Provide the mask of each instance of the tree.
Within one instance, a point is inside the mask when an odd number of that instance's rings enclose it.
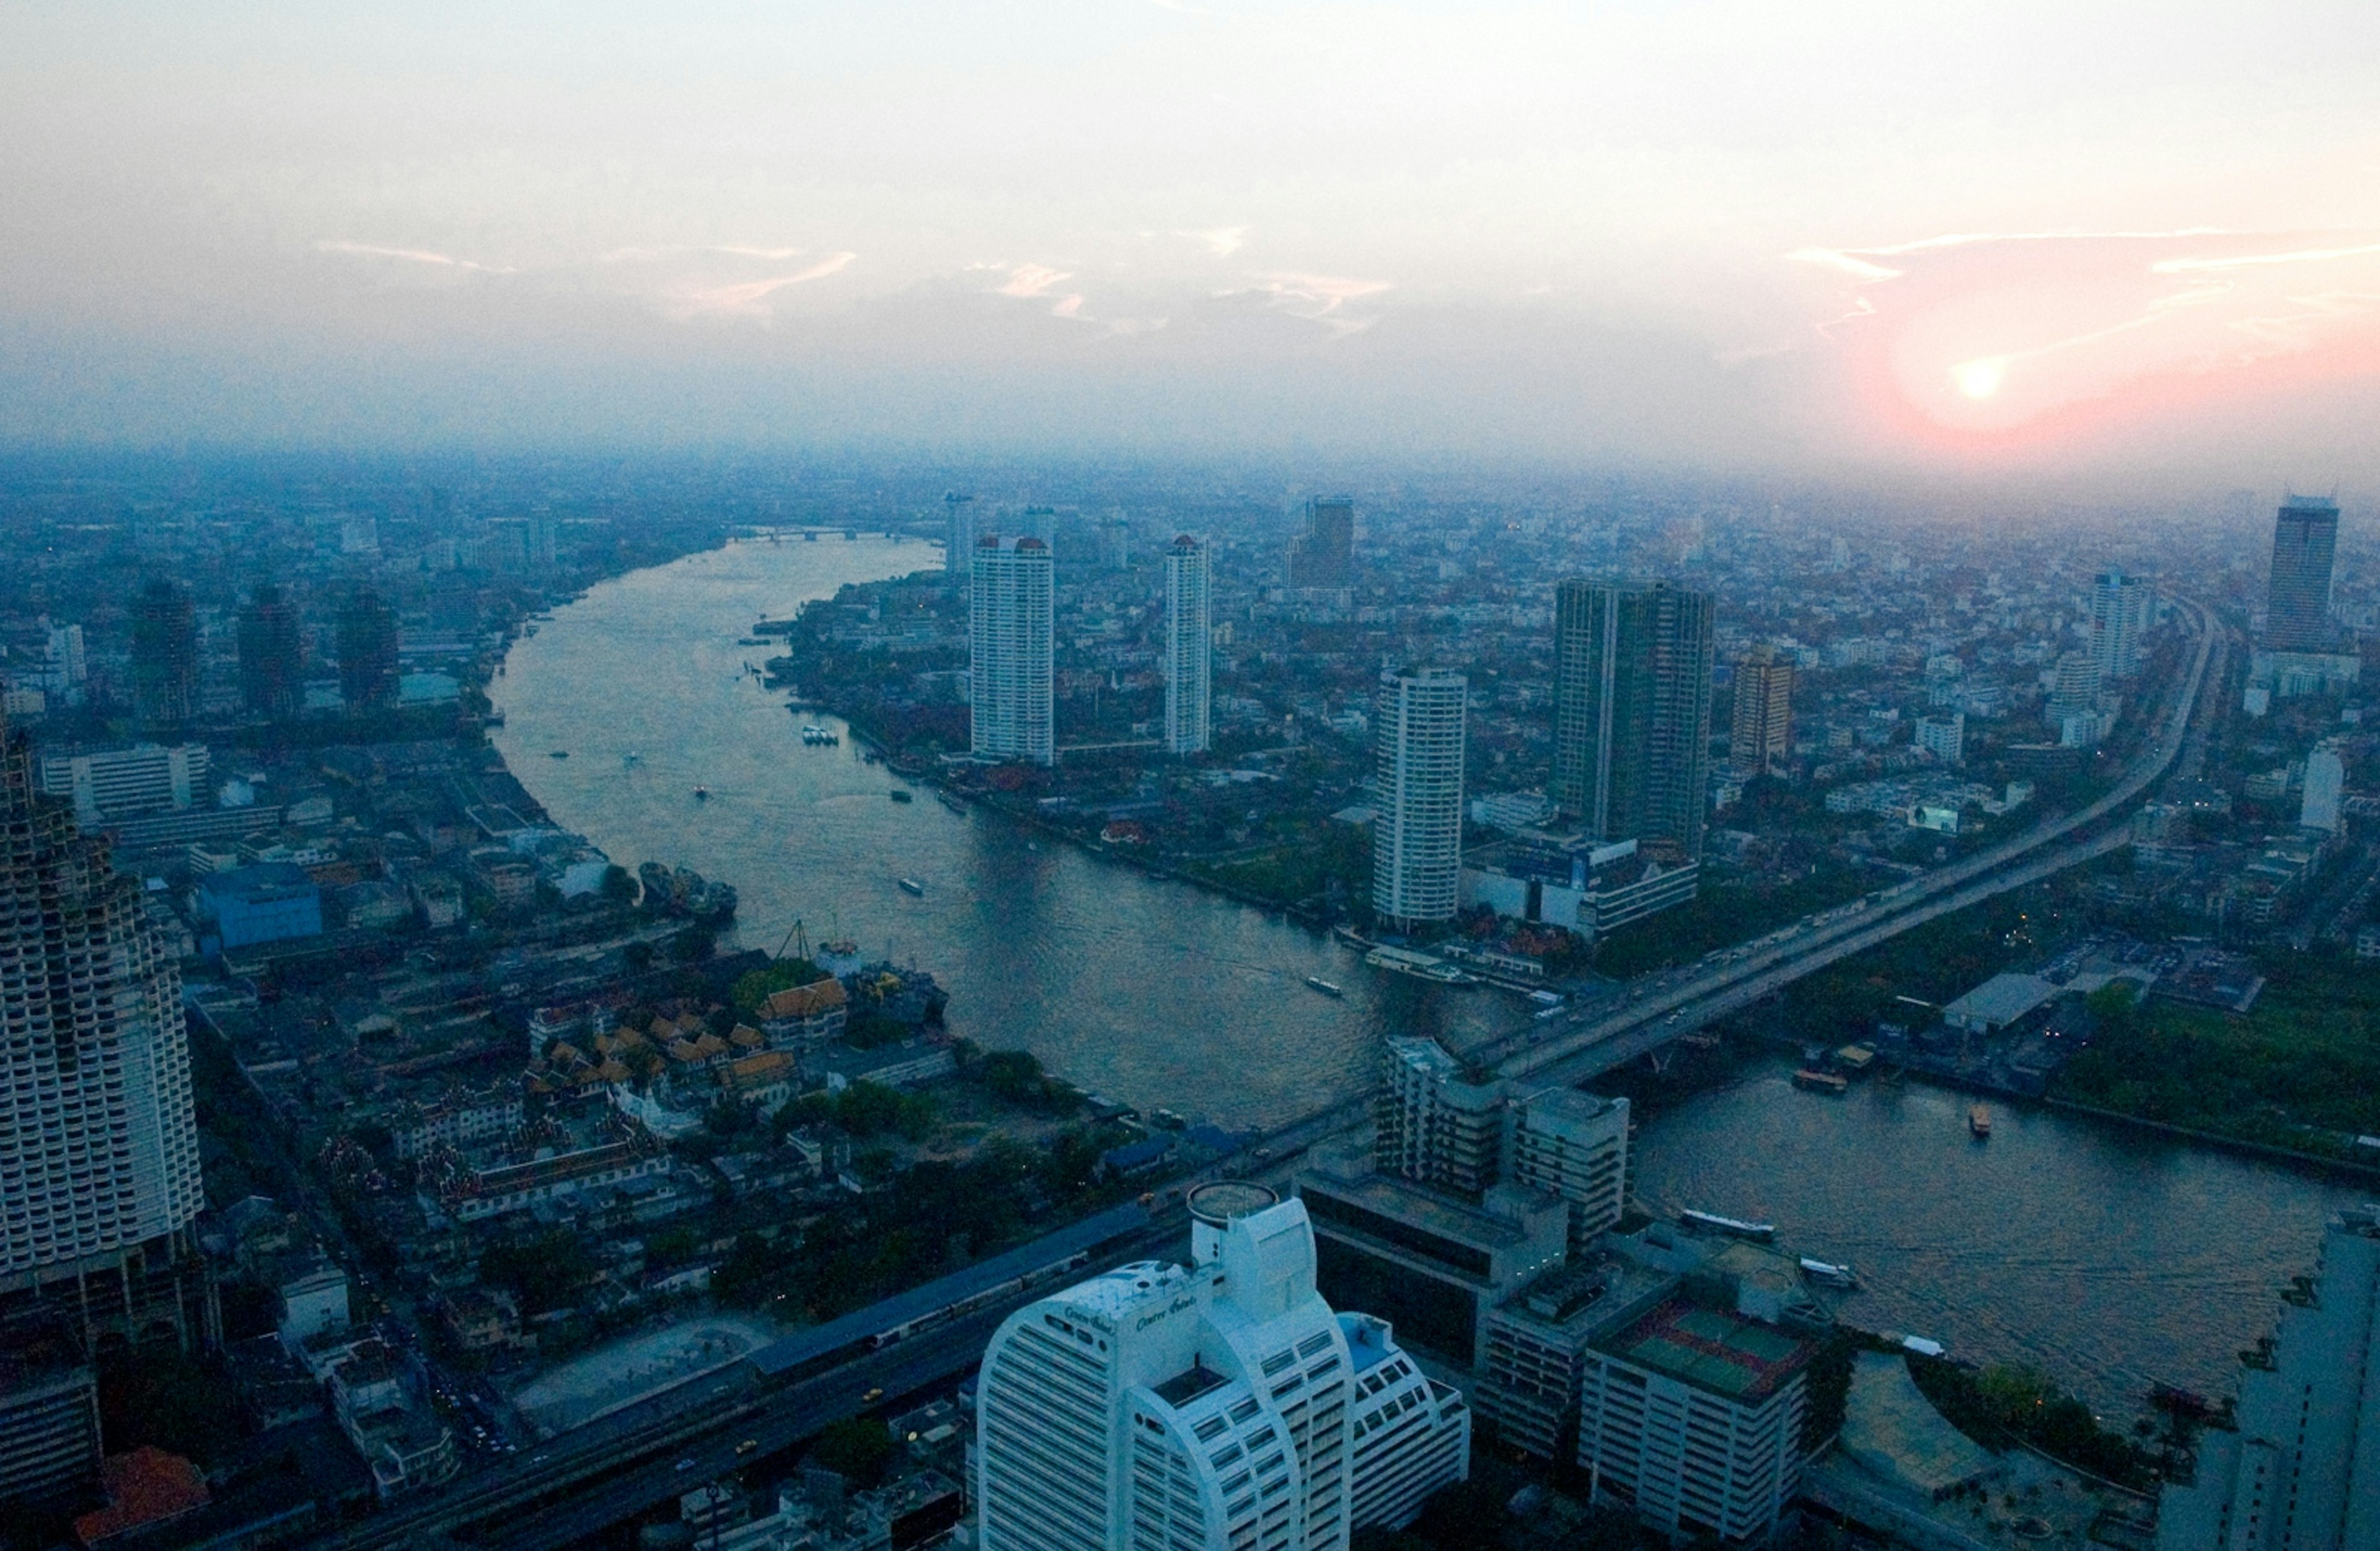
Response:
[[[867,1490],[880,1483],[893,1448],[893,1440],[887,1424],[863,1416],[845,1419],[831,1424],[809,1450],[809,1462],[841,1474],[853,1487]]]
[[[600,894],[608,903],[622,905],[634,904],[638,895],[638,886],[635,878],[621,866],[614,864],[606,868],[600,884]]]

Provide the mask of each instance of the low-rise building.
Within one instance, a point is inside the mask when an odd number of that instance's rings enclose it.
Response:
[[[195,891],[196,915],[211,927],[225,949],[320,936],[323,928],[320,888],[299,865],[269,861],[201,877]]]
[[[1576,839],[1522,838],[1479,848],[1464,855],[1458,881],[1459,903],[1465,908],[1484,906],[1507,918],[1565,927],[1590,939],[1692,901],[1698,891],[1699,863],[1690,861],[1664,863],[1642,853],[1634,839],[1602,844]]]
[[[774,1048],[797,1048],[839,1040],[847,1023],[849,997],[840,980],[825,977],[812,984],[778,990],[766,1000],[759,1010],[759,1026]]]

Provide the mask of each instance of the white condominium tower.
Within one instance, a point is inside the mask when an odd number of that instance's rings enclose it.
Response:
[[[104,841],[79,835],[68,804],[37,793],[27,739],[0,718],[0,1308],[50,1300],[79,1310],[86,1339],[103,1322],[140,1341],[155,1323],[188,1342],[189,1290],[177,1278],[197,1278],[187,1232],[203,1203],[178,969],[147,919],[140,881],[114,872]]]
[[[1209,746],[1211,697],[1209,557],[1206,544],[1185,534],[1173,540],[1165,556],[1167,629],[1165,733],[1167,751],[1179,755],[1203,752]]]
[[[2149,624],[2150,593],[2141,580],[2111,569],[2095,576],[2092,597],[2090,651],[2103,683],[2110,684],[2135,676],[2142,666],[2143,641]]]
[[[1231,1182],[1194,1191],[1192,1265],[1136,1262],[1030,1304],[1004,1322],[987,1351],[978,1388],[976,1481],[982,1551],[1344,1551],[1353,1530],[1374,1522],[1401,1527],[1431,1492],[1467,1474],[1470,1416],[1459,1394],[1421,1375],[1378,1320],[1334,1314],[1315,1289],[1315,1243],[1302,1202],[1275,1203],[1264,1187]]]
[[[1378,915],[1402,924],[1447,920],[1456,912],[1462,834],[1467,680],[1461,673],[1427,668],[1381,674],[1376,705],[1378,812],[1374,824],[1373,906]]]
[[[1031,537],[1009,540],[986,533],[976,541],[971,574],[970,647],[970,720],[972,753],[980,757],[1049,764],[1054,759],[1053,716],[1052,556],[1047,542]]]

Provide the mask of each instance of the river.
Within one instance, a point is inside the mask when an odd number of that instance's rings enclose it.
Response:
[[[1458,1048],[1518,1024],[1524,1012],[1503,992],[1432,988],[1369,971],[1346,949],[1261,911],[1100,861],[985,813],[951,814],[924,788],[905,806],[888,797],[898,780],[842,747],[805,747],[781,697],[741,671],[769,649],[735,644],[753,619],[783,616],[842,586],[938,563],[938,554],[913,539],[744,542],[602,584],[515,647],[492,692],[507,720],[495,743],[551,815],[630,867],[655,859],[732,881],[741,892],[740,941],[774,951],[798,918],[812,939],[849,935],[868,953],[929,968],[950,992],[953,1029],[990,1048],[1025,1047],[1072,1080],[1145,1108],[1162,1106],[1232,1126],[1274,1125],[1362,1091],[1384,1033],[1433,1033]],[[2270,1328],[2287,1278],[2313,1268],[2324,1216],[2360,1194],[2282,1169],[2040,1110],[2001,1107],[1989,1142],[1968,1137],[1964,1098],[1916,1084],[1829,1098],[1791,1089],[1786,1065],[1762,1061],[1734,1083],[1645,1119],[1633,1160],[1638,1194],[1656,1210],[1691,1206],[1773,1220],[1792,1250],[1854,1265],[1866,1282],[1845,1314],[1862,1326],[1926,1334],[1973,1358],[2034,1362],[2110,1412],[2128,1413],[2155,1381],[2228,1394],[2237,1351]],[[1309,974],[1343,985],[1343,1001],[1307,988]]]

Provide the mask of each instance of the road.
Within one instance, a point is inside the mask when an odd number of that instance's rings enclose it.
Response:
[[[2199,642],[2180,687],[2164,708],[2158,733],[2110,791],[2079,811],[2046,818],[2023,833],[1942,868],[1797,922],[1753,943],[1718,951],[1694,964],[1632,983],[1618,1009],[1607,1002],[1575,1011],[1567,1020],[1528,1029],[1465,1054],[1506,1077],[1576,1084],[1608,1072],[1775,992],[1792,981],[1925,923],[2119,849],[2129,838],[2125,827],[2094,834],[2100,824],[2138,799],[2168,772],[2192,736],[2207,683],[2223,684],[2233,642],[2232,632],[2195,600],[2177,600],[2195,620]]]
[[[633,1517],[735,1469],[739,1460],[771,1454],[867,1408],[870,1392],[895,1398],[948,1381],[973,1368],[1000,1321],[1028,1299],[1022,1296],[800,1384],[770,1394],[746,1367],[699,1381],[453,1484],[433,1497],[373,1518],[322,1543],[346,1551],[424,1543],[509,1514],[503,1523],[474,1537],[495,1551],[552,1551]],[[1802,977],[1927,922],[2109,853],[2129,842],[2128,826],[2092,832],[2168,773],[2185,746],[2204,746],[2191,736],[2207,684],[2224,684],[2234,634],[2194,600],[2176,600],[2196,623],[2198,642],[2189,671],[2163,710],[2159,733],[2111,791],[2079,811],[2047,818],[2024,833],[1950,866],[1818,915],[1693,965],[1633,983],[1621,1008],[1607,1001],[1468,1052],[1506,1077],[1566,1084],[1586,1081],[1770,995]],[[1253,1153],[1219,1169],[1278,1176],[1296,1154],[1367,1119],[1370,1100],[1352,1099],[1271,1133]],[[1105,1259],[1108,1266],[1167,1252],[1181,1230],[1172,1222]]]

